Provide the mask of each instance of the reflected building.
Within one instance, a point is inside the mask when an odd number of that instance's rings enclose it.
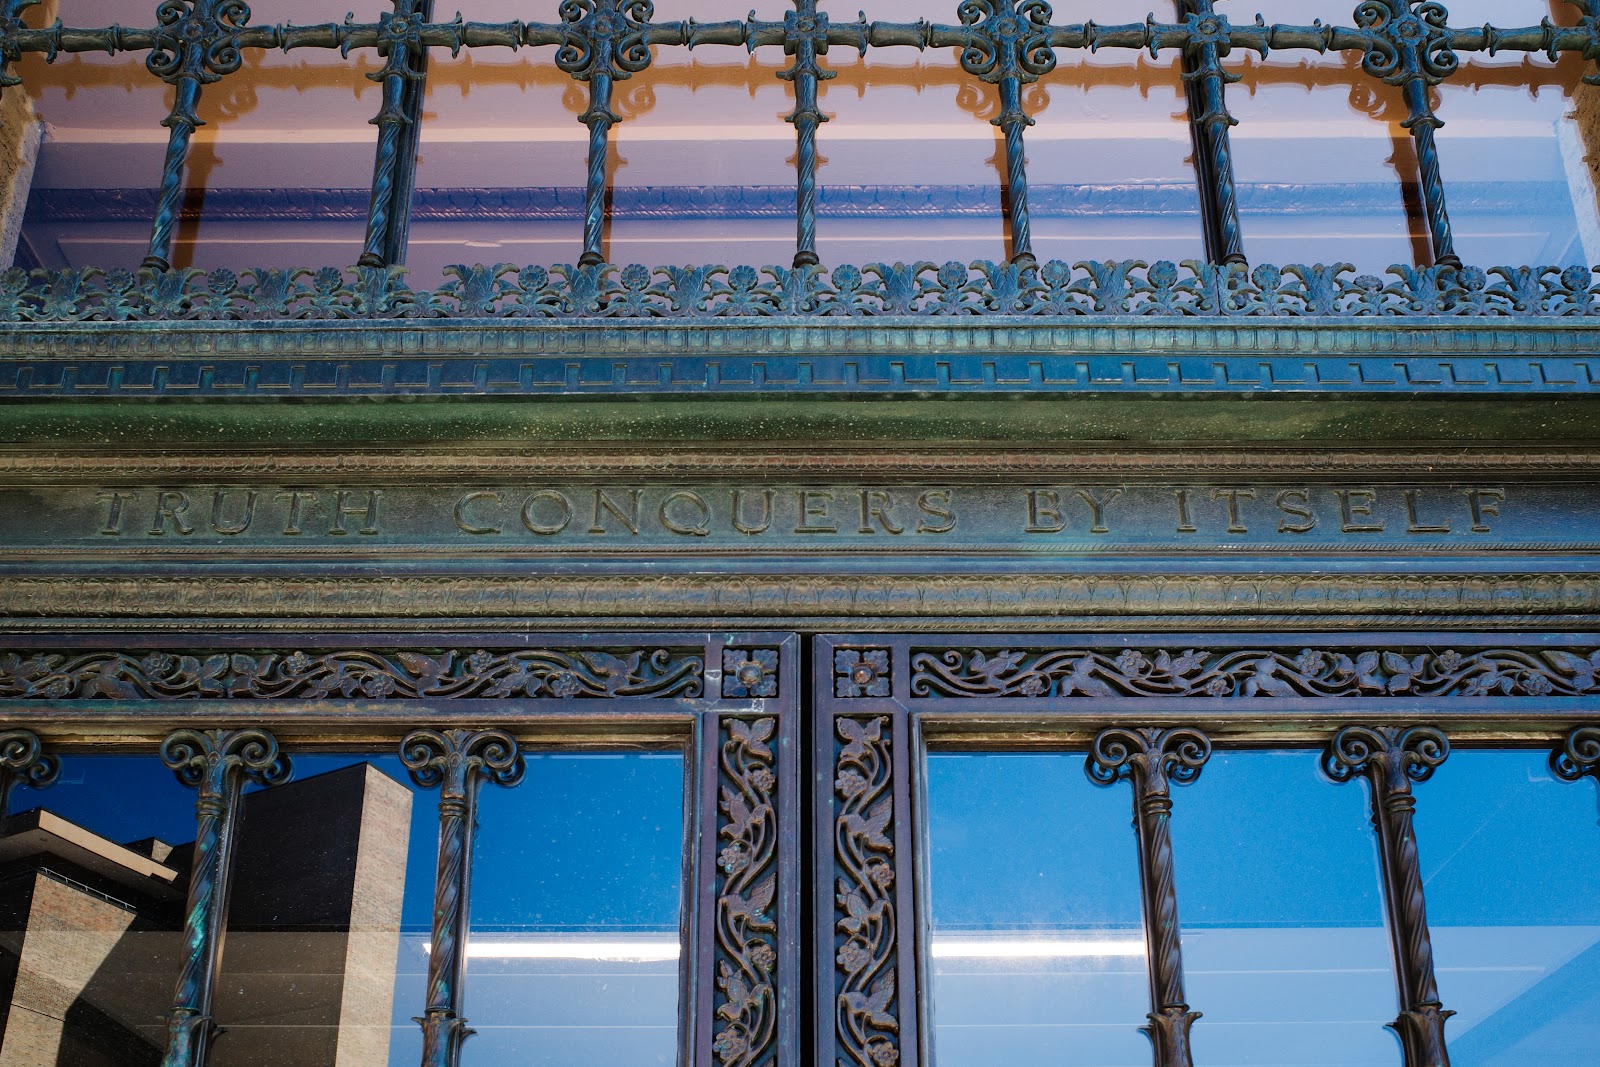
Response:
[[[221,1030],[210,1061],[220,1067],[297,1063],[349,1067],[387,1067],[411,807],[411,791],[370,766],[361,764],[247,796],[216,1014]],[[166,1021],[181,956],[181,929],[191,847],[149,839],[119,845],[42,807],[9,817],[0,829],[0,951],[0,1000],[5,1004],[0,1059],[8,1067],[143,1067],[160,1063],[168,1040]]]

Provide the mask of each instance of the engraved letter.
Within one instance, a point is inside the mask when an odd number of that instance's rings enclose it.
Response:
[[[1372,506],[1376,499],[1376,493],[1372,490],[1363,489],[1347,490],[1335,490],[1340,500],[1342,522],[1341,529],[1345,533],[1358,532],[1382,532],[1385,528],[1383,521],[1373,522],[1358,522],[1357,519],[1370,519]]]
[[[593,521],[587,533],[594,534],[605,534],[607,530],[602,520],[602,511],[608,512],[622,523],[632,535],[639,535],[640,489],[628,489],[628,506],[626,511],[619,507],[607,492],[597,488],[594,493]]]
[[[1493,488],[1465,490],[1471,510],[1473,522],[1471,530],[1477,533],[1486,533],[1491,531],[1485,519],[1491,516],[1496,517],[1500,515],[1499,504],[1506,499],[1503,489]]]
[[[1192,521],[1189,509],[1189,489],[1175,489],[1174,494],[1177,503],[1178,519],[1177,533],[1192,533],[1197,532],[1197,528]]]
[[[924,519],[919,519],[916,528],[916,533],[946,533],[954,528],[956,521],[951,501],[952,489],[934,489],[924,491],[918,496],[917,507],[928,518],[944,520],[941,524],[935,525]]]
[[[337,493],[333,527],[329,531],[329,535],[345,535],[349,532],[344,525],[346,516],[355,515],[364,515],[364,522],[358,532],[363,535],[375,535],[379,533],[377,508],[381,490],[368,490],[366,506],[350,506],[347,502],[353,491],[342,490]]]
[[[541,490],[529,495],[525,501],[521,514],[523,523],[530,532],[541,535],[552,535],[562,532],[570,523],[573,516],[572,504],[565,495],[555,490]],[[535,504],[546,499],[554,501],[560,510],[560,520],[552,523],[540,523],[534,517]]]
[[[837,533],[837,524],[829,520],[829,507],[833,499],[832,492],[825,490],[800,490],[799,495],[800,519],[795,528],[795,533]]]
[[[892,503],[888,491],[860,489],[858,492],[860,500],[860,524],[857,532],[864,534],[872,534],[876,532],[872,521],[875,517],[885,532],[892,534],[900,534],[904,532],[904,528],[896,523],[887,513]]]
[[[1449,522],[1435,525],[1425,525],[1420,523],[1417,512],[1417,501],[1418,489],[1404,489],[1403,494],[1405,499],[1408,519],[1407,533],[1449,533],[1451,529]]]
[[[761,490],[763,500],[761,512],[758,524],[752,525],[745,523],[742,518],[743,510],[743,500],[746,490],[733,490],[733,525],[739,532],[749,535],[756,535],[764,532],[771,527],[773,502],[776,491],[771,489]]]
[[[214,495],[211,524],[211,528],[217,533],[227,536],[233,536],[244,533],[251,525],[258,495],[257,490],[247,490],[243,518],[236,524],[226,524],[222,516],[225,506],[228,490],[218,490]]]
[[[1090,506],[1092,514],[1092,524],[1089,533],[1102,534],[1110,532],[1104,521],[1104,508],[1117,498],[1123,491],[1120,487],[1108,491],[1102,496],[1097,496],[1091,491],[1083,489],[1075,490],[1076,494]]]
[[[1061,513],[1059,496],[1056,491],[1044,489],[1028,489],[1028,523],[1024,531],[1028,533],[1050,533],[1059,532],[1064,529],[1065,523]]]
[[[1224,488],[1215,490],[1212,495],[1212,500],[1226,500],[1229,523],[1226,532],[1233,533],[1247,533],[1248,529],[1241,517],[1238,502],[1240,497],[1253,500],[1256,495],[1253,489]]]
[[[119,536],[121,532],[122,511],[124,501],[131,501],[137,499],[138,493],[128,493],[117,491],[101,491],[96,494],[98,499],[108,501],[108,511],[105,524],[99,533],[105,536]]]
[[[301,535],[303,531],[300,526],[302,514],[302,500],[316,500],[314,491],[292,491],[282,492],[275,495],[275,499],[289,501],[289,507],[286,522],[282,533],[286,536],[294,536]]]
[[[662,524],[670,531],[677,534],[704,537],[710,535],[709,524],[711,513],[708,503],[698,494],[689,490],[677,490],[668,494],[660,506],[659,515]],[[697,511],[699,516],[688,522],[680,522],[674,516],[671,509],[677,501],[684,501],[692,511]]]
[[[466,514],[467,507],[479,499],[487,499],[499,504],[503,496],[497,491],[478,490],[466,493],[457,502],[454,509],[454,520],[459,530],[473,535],[492,535],[502,533],[501,526],[480,526],[470,522]]]
[[[1275,498],[1276,506],[1286,515],[1303,521],[1293,523],[1281,518],[1277,528],[1278,532],[1301,533],[1310,531],[1316,524],[1316,519],[1309,506],[1309,491],[1305,489],[1286,489],[1279,492]]]
[[[194,528],[185,522],[183,516],[191,503],[185,493],[176,491],[167,491],[159,494],[156,513],[149,534],[155,536],[164,534],[166,522],[170,517],[174,528],[179,534],[187,536],[194,532]]]

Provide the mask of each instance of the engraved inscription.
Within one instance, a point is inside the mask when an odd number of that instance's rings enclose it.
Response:
[[[1347,546],[1365,550],[1388,543],[1473,549],[1493,544],[1600,546],[1600,523],[1573,525],[1572,515],[1600,514],[1594,489],[1580,485],[1412,484],[1308,481],[1249,484],[1154,484],[1150,483],[802,485],[641,483],[637,484],[418,485],[289,487],[268,485],[106,487],[53,494],[0,489],[0,545],[144,542],[154,547],[203,542],[223,547],[259,545],[472,544],[510,549],[591,547],[755,550],[778,545],[826,552],[1006,548],[1022,551],[1093,551],[1101,547],[1183,547],[1209,542],[1220,548]]]

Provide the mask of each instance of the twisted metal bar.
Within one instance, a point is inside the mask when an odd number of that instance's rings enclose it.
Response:
[[[439,812],[440,825],[433,924],[425,1013],[416,1019],[424,1031],[423,1067],[452,1067],[459,1063],[461,1043],[473,1033],[462,1013],[466,966],[465,948],[469,929],[470,859],[476,824],[476,805],[479,786],[486,780],[504,786],[515,786],[523,777],[525,765],[516,741],[504,731],[454,729],[445,731],[421,730],[410,732],[400,743],[401,759],[419,787],[440,789]]]
[[[1231,27],[1226,17],[1214,13],[1212,0],[1177,0],[1179,17],[1186,19],[1189,43],[1184,55],[1184,78],[1194,151],[1208,261],[1223,264],[1246,264],[1238,210],[1229,129],[1238,122],[1226,109],[1225,85],[1242,77],[1227,71],[1219,61],[1231,48]],[[1265,55],[1264,42],[1259,50]]]
[[[1022,266],[1036,263],[1031,243],[1023,130],[1035,121],[1026,114],[1021,101],[1021,84],[1033,82],[1054,68],[1057,60],[1049,42],[1052,10],[1046,0],[962,0],[957,15],[968,33],[959,61],[966,72],[999,87],[1002,107],[999,116],[991,121],[1003,132],[1006,160],[1006,192],[1012,263]]]
[[[609,129],[621,119],[610,107],[613,84],[647,68],[651,59],[649,34],[653,5],[649,0],[563,0],[559,13],[569,34],[556,54],[556,66],[578,80],[590,83],[589,105],[579,118],[589,129],[588,162],[585,191],[584,249],[579,261],[581,266],[595,266],[606,262],[603,249],[609,137]]]
[[[383,85],[383,96],[379,112],[371,122],[379,128],[366,236],[358,266],[383,267],[398,261],[392,230],[398,220],[409,216],[410,183],[401,181],[402,169],[414,174],[415,150],[406,155],[402,150],[407,143],[415,145],[414,129],[418,121],[415,105],[419,100],[426,52],[420,42],[420,25],[429,18],[429,0],[394,0],[394,11],[381,16],[379,53],[387,59],[383,71],[367,73],[368,78]]]
[[[1411,783],[1426,781],[1449,754],[1448,739],[1439,729],[1425,725],[1407,728],[1348,726],[1338,731],[1323,756],[1324,769],[1335,782],[1346,782],[1361,774],[1369,780],[1373,823],[1377,835],[1401,1010],[1391,1027],[1401,1038],[1405,1067],[1450,1067],[1443,1024],[1454,1012],[1443,1009],[1437,988],[1413,818],[1415,803]]]
[[[783,25],[785,53],[793,57],[793,65],[776,76],[794,83],[795,106],[786,119],[795,126],[797,138],[797,189],[796,204],[797,250],[792,263],[795,268],[819,265],[816,249],[817,178],[817,128],[829,118],[819,110],[819,82],[837,77],[836,72],[825,70],[818,64],[818,57],[827,53],[830,41],[830,23],[827,15],[817,10],[816,0],[794,0],[796,10],[785,14]],[[857,44],[864,56],[867,46],[864,27],[857,25]],[[748,46],[753,50],[756,46],[753,40]]]
[[[59,758],[45,752],[38,736],[30,730],[17,729],[0,732],[0,820],[10,815],[10,796],[15,787],[23,784],[36,789],[46,788],[57,780],[60,770]]]
[[[292,772],[288,758],[279,752],[277,741],[270,733],[258,729],[201,731],[185,729],[170,733],[161,745],[160,757],[184,785],[197,789],[197,824],[184,927],[184,958],[168,1019],[168,1043],[162,1067],[203,1067],[217,1031],[210,1011],[220,966],[239,817],[238,802],[245,780],[273,786],[288,781]]]
[[[1444,124],[1433,112],[1427,91],[1457,70],[1459,61],[1453,49],[1445,8],[1434,0],[1362,0],[1354,12],[1357,26],[1368,33],[1368,46],[1361,61],[1364,72],[1402,90],[1409,117],[1400,124],[1410,131],[1417,148],[1422,187],[1435,262],[1440,266],[1461,267],[1460,258],[1455,254],[1433,130]]]
[[[1093,742],[1085,769],[1093,781],[1106,785],[1125,777],[1131,779],[1134,789],[1134,813],[1138,840],[1148,965],[1152,1007],[1144,1030],[1154,1046],[1156,1067],[1192,1067],[1190,1029],[1200,1013],[1189,1010],[1184,990],[1178,909],[1170,828],[1170,784],[1194,782],[1211,754],[1211,742],[1196,729],[1110,728],[1099,732]]]
[[[238,34],[250,19],[250,10],[244,0],[162,0],[157,10],[158,25],[146,63],[148,71],[175,87],[174,103],[162,125],[170,130],[151,238],[143,266],[162,271],[170,269],[172,235],[183,191],[182,181],[195,128],[204,124],[197,113],[202,85],[213,83],[243,66]]]

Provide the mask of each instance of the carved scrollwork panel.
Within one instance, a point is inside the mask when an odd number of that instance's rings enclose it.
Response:
[[[447,698],[537,698],[569,700],[656,697],[698,697],[704,693],[704,657],[692,651],[664,647],[602,650],[343,650],[330,652],[289,650],[235,652],[215,650],[91,651],[0,653],[0,698],[41,699],[346,698],[383,699]]]
[[[1383,648],[1219,649],[1004,648],[1000,649],[914,648],[911,657],[910,692],[916,698],[994,697],[1026,698],[1201,697],[1323,698],[1380,697],[1527,697],[1580,696],[1600,692],[1600,649],[1502,648],[1466,651],[1400,646]]]

